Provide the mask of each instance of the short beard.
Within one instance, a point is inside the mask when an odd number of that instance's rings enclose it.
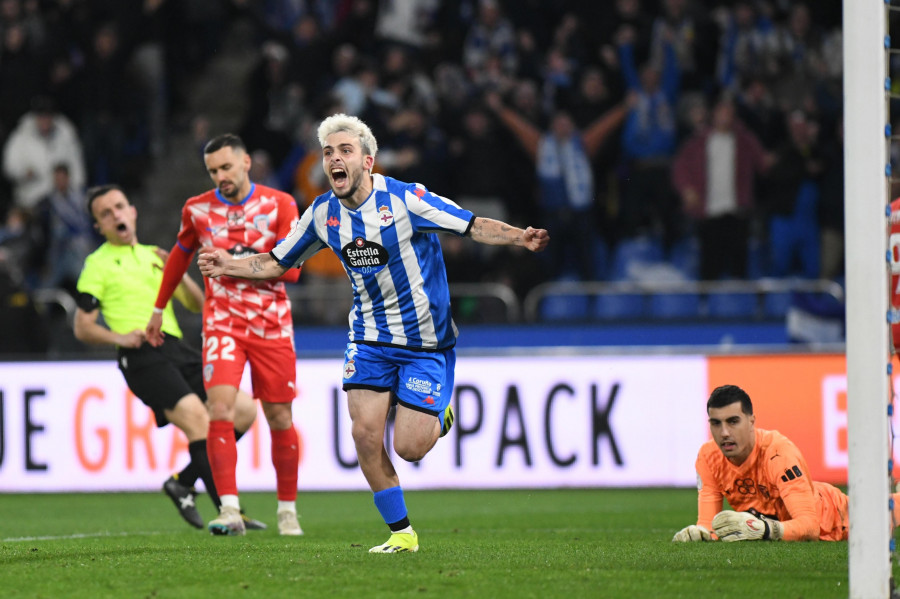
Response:
[[[353,196],[359,188],[361,181],[357,180],[343,195],[339,194],[334,189],[332,186],[332,190],[335,196],[339,199],[347,199]]]
[[[220,186],[219,191],[224,197],[229,198],[233,198],[237,197],[239,192],[238,188],[234,185],[234,190],[231,194],[227,193],[226,193]]]

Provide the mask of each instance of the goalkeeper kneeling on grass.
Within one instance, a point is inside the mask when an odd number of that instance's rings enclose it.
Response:
[[[707,403],[708,421],[712,439],[701,446],[696,462],[698,481],[698,523],[686,527],[674,535],[673,542],[708,541],[718,539],[725,542],[754,540],[815,541],[839,541],[848,539],[848,496],[830,484],[810,480],[808,467],[800,450],[785,436],[777,431],[756,429],[751,399],[744,390],[734,385],[717,387],[711,394]],[[894,521],[900,521],[900,494],[894,494]],[[725,497],[733,510],[722,510]]]

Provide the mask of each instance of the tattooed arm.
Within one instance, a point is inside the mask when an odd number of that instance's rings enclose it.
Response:
[[[470,231],[471,238],[478,242],[490,245],[513,245],[523,247],[533,252],[539,252],[546,248],[549,241],[549,236],[547,230],[528,227],[524,230],[497,220],[477,216]]]
[[[270,253],[257,254],[237,259],[230,257],[226,251],[220,248],[215,248],[201,251],[198,258],[198,265],[202,274],[207,277],[216,278],[223,275],[227,276],[250,279],[272,279],[281,276],[287,269],[276,262]]]

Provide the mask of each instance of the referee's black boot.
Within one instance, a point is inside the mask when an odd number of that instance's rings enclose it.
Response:
[[[163,485],[162,490],[171,498],[183,519],[196,528],[200,529],[204,528],[204,522],[197,510],[195,500],[196,496],[196,492],[193,488],[185,486],[178,481],[175,476],[171,476]]]

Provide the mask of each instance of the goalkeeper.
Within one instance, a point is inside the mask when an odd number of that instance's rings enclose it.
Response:
[[[756,429],[751,399],[744,390],[734,385],[716,387],[707,401],[708,422],[712,439],[701,446],[696,462],[698,481],[698,518],[696,524],[685,527],[673,537],[674,542],[723,540],[727,542],[749,540],[822,541],[839,541],[848,539],[848,496],[830,484],[810,480],[808,467],[800,450],[785,436],[777,431]],[[900,494],[894,494],[894,521],[900,512]],[[722,510],[725,497],[733,510]]]

